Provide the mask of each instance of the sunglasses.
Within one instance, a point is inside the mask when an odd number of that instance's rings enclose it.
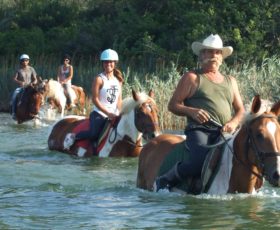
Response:
[[[28,62],[30,60],[28,59],[25,59],[21,60],[21,62]]]
[[[67,62],[71,60],[67,59],[64,59],[64,61],[68,61]]]

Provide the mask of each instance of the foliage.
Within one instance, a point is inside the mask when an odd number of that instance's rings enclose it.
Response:
[[[218,1],[196,0],[103,0],[0,0],[0,103],[8,104],[10,95],[15,86],[11,80],[18,62],[19,55],[23,53],[30,54],[31,62],[38,74],[44,78],[54,78],[62,55],[68,52],[72,57],[72,61],[74,65],[74,84],[83,86],[89,95],[92,78],[100,71],[99,54],[104,48],[112,48],[118,51],[120,58],[119,66],[125,75],[124,96],[130,93],[132,87],[141,90],[156,89],[156,100],[160,100],[160,110],[165,115],[161,122],[171,121],[163,127],[173,129],[179,126],[178,117],[174,117],[166,111],[166,106],[179,77],[185,69],[191,69],[196,66],[196,58],[191,51],[191,45],[193,41],[200,40],[212,33],[218,33],[222,38],[225,45],[230,45],[234,47],[234,54],[226,60],[228,66],[224,66],[225,71],[237,77],[245,104],[249,101],[255,93],[259,93],[268,99],[273,100],[279,95],[278,85],[280,84],[279,76],[280,16],[279,12],[280,2],[276,0],[258,0],[252,1],[238,0],[234,1],[222,0]]]
[[[158,106],[160,119],[160,124],[163,129],[176,130],[183,129],[185,124],[185,119],[174,115],[167,110],[167,105],[176,86],[181,76],[177,66],[173,62],[169,65],[157,67],[157,71],[150,73],[145,68],[137,71],[126,63],[119,66],[123,73],[125,81],[123,88],[123,97],[130,96],[132,88],[138,91],[143,91],[147,93],[150,89],[154,90],[156,102]],[[280,57],[272,56],[274,57],[263,59],[260,65],[248,62],[237,65],[232,68],[223,63],[221,71],[226,74],[236,77],[244,104],[249,104],[254,95],[260,94],[262,98],[274,102],[280,99],[280,78],[279,74],[280,70]],[[74,63],[74,73],[73,84],[81,86],[84,88],[89,98],[91,97],[91,82],[95,75],[101,71],[100,61],[96,60],[88,59],[79,60],[79,64]],[[7,108],[11,94],[16,86],[11,80],[18,61],[19,60],[13,58],[7,59],[0,59],[0,73],[2,77],[0,79],[0,111],[3,110],[2,106]],[[32,63],[38,74],[48,79],[56,77],[56,68],[54,68],[59,60],[57,57],[40,56],[34,59],[37,61]],[[92,106],[90,103],[87,113],[89,113]]]
[[[233,56],[229,58],[228,65],[241,63],[248,59],[260,62],[265,58],[275,55],[279,55],[280,25],[279,11],[280,3],[275,0],[265,0],[247,1],[243,0],[229,1],[225,0],[217,1],[201,0],[197,1],[189,0],[140,0],[48,0],[0,0],[0,55],[18,55],[24,52],[36,57],[40,54],[61,56],[64,52],[71,53],[78,61],[83,57],[98,57],[100,52],[104,49],[110,47],[115,49],[120,53],[120,57],[127,63],[144,67],[155,71],[154,66],[157,62],[167,63],[174,62],[180,67],[194,67],[196,60],[191,51],[191,43],[195,40],[199,40],[212,33],[219,33],[226,44],[234,47],[235,51]]]

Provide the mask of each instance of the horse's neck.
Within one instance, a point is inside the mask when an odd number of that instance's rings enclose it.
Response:
[[[54,81],[50,83],[49,87],[49,91],[47,96],[50,97],[52,97],[59,100],[62,98],[60,97],[65,97],[64,93],[64,89],[63,88],[59,82]]]
[[[232,168],[232,159],[233,155],[232,152],[233,146],[233,142],[234,138],[232,138],[226,145],[224,152],[223,152],[219,170],[216,175],[207,193],[210,194],[214,194],[223,195],[227,193],[228,191]]]
[[[109,136],[104,147],[103,147],[99,153],[99,157],[108,157],[110,154],[113,147],[119,140],[123,140],[125,136],[128,136],[134,144],[140,137],[141,139],[141,134],[140,134],[135,126],[134,121],[134,110],[127,114],[123,114],[118,124],[117,129],[117,134],[113,134],[114,130],[112,128],[110,131]],[[116,135],[116,137],[113,142],[109,141],[111,136],[112,135]]]
[[[134,143],[141,138],[141,134],[137,129],[134,122],[135,117],[135,113],[134,110],[133,110],[126,114],[123,114],[117,128],[118,130],[118,134],[123,137],[126,136],[130,137],[131,139]]]
[[[234,147],[234,153],[235,159],[233,163],[231,176],[228,193],[254,193],[255,188],[259,188],[262,186],[257,176],[252,173],[254,172],[260,175],[261,174],[258,170],[255,164],[250,163],[249,151],[251,151],[248,145],[248,139],[245,135],[246,135],[247,129],[244,128],[240,130],[240,135],[237,135],[235,140]]]

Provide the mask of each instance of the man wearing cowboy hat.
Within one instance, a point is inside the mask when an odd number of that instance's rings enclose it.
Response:
[[[217,124],[221,124],[223,132],[231,133],[235,131],[243,117],[245,111],[243,104],[235,78],[229,76],[225,76],[220,73],[219,69],[224,59],[232,54],[233,50],[231,46],[224,47],[220,36],[212,34],[201,42],[192,42],[192,50],[198,57],[200,68],[186,73],[181,78],[169,102],[168,107],[169,111],[177,115],[187,117],[187,125],[185,132],[187,137],[186,142],[186,146],[190,153],[190,157],[188,161],[179,162],[168,172],[156,180],[156,192],[160,189],[172,187],[189,176],[200,176],[203,164],[209,149],[205,146],[218,141],[220,134],[220,130],[216,128]]]

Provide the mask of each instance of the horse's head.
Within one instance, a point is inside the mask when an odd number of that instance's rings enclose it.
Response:
[[[159,134],[160,130],[159,126],[158,117],[157,113],[158,111],[156,104],[153,98],[154,94],[152,90],[150,91],[148,95],[147,95],[143,93],[136,93],[133,89],[132,92],[133,99],[125,100],[123,104],[124,104],[123,108],[121,113],[126,113],[129,107],[134,109],[134,122],[135,126],[139,132],[141,132],[144,139],[147,140],[151,139],[155,137]]]
[[[242,128],[245,135],[244,138],[244,142],[246,139],[247,145],[245,148],[247,148],[248,152],[247,156],[244,156],[242,162],[250,162],[253,167],[250,169],[254,172],[254,174],[259,176],[262,175],[269,181],[269,183],[275,186],[280,186],[280,126],[278,121],[278,117],[280,113],[280,101],[274,104],[270,110],[264,111],[266,112],[261,111],[261,100],[259,96],[255,96],[252,105],[251,109],[251,113],[246,117],[245,123]]]
[[[19,104],[17,106],[17,120],[19,124],[32,119],[36,117],[38,114],[41,106],[43,102],[43,94],[39,89],[38,91],[37,85],[30,85],[26,86],[21,96]]]
[[[27,97],[29,98],[24,100],[28,100],[27,107],[28,111],[30,115],[35,117],[38,114],[42,104],[44,103],[44,99],[43,94],[44,93],[43,89],[43,85],[40,84],[42,83],[39,83],[34,86],[29,86],[25,89],[26,93],[25,97]]]

